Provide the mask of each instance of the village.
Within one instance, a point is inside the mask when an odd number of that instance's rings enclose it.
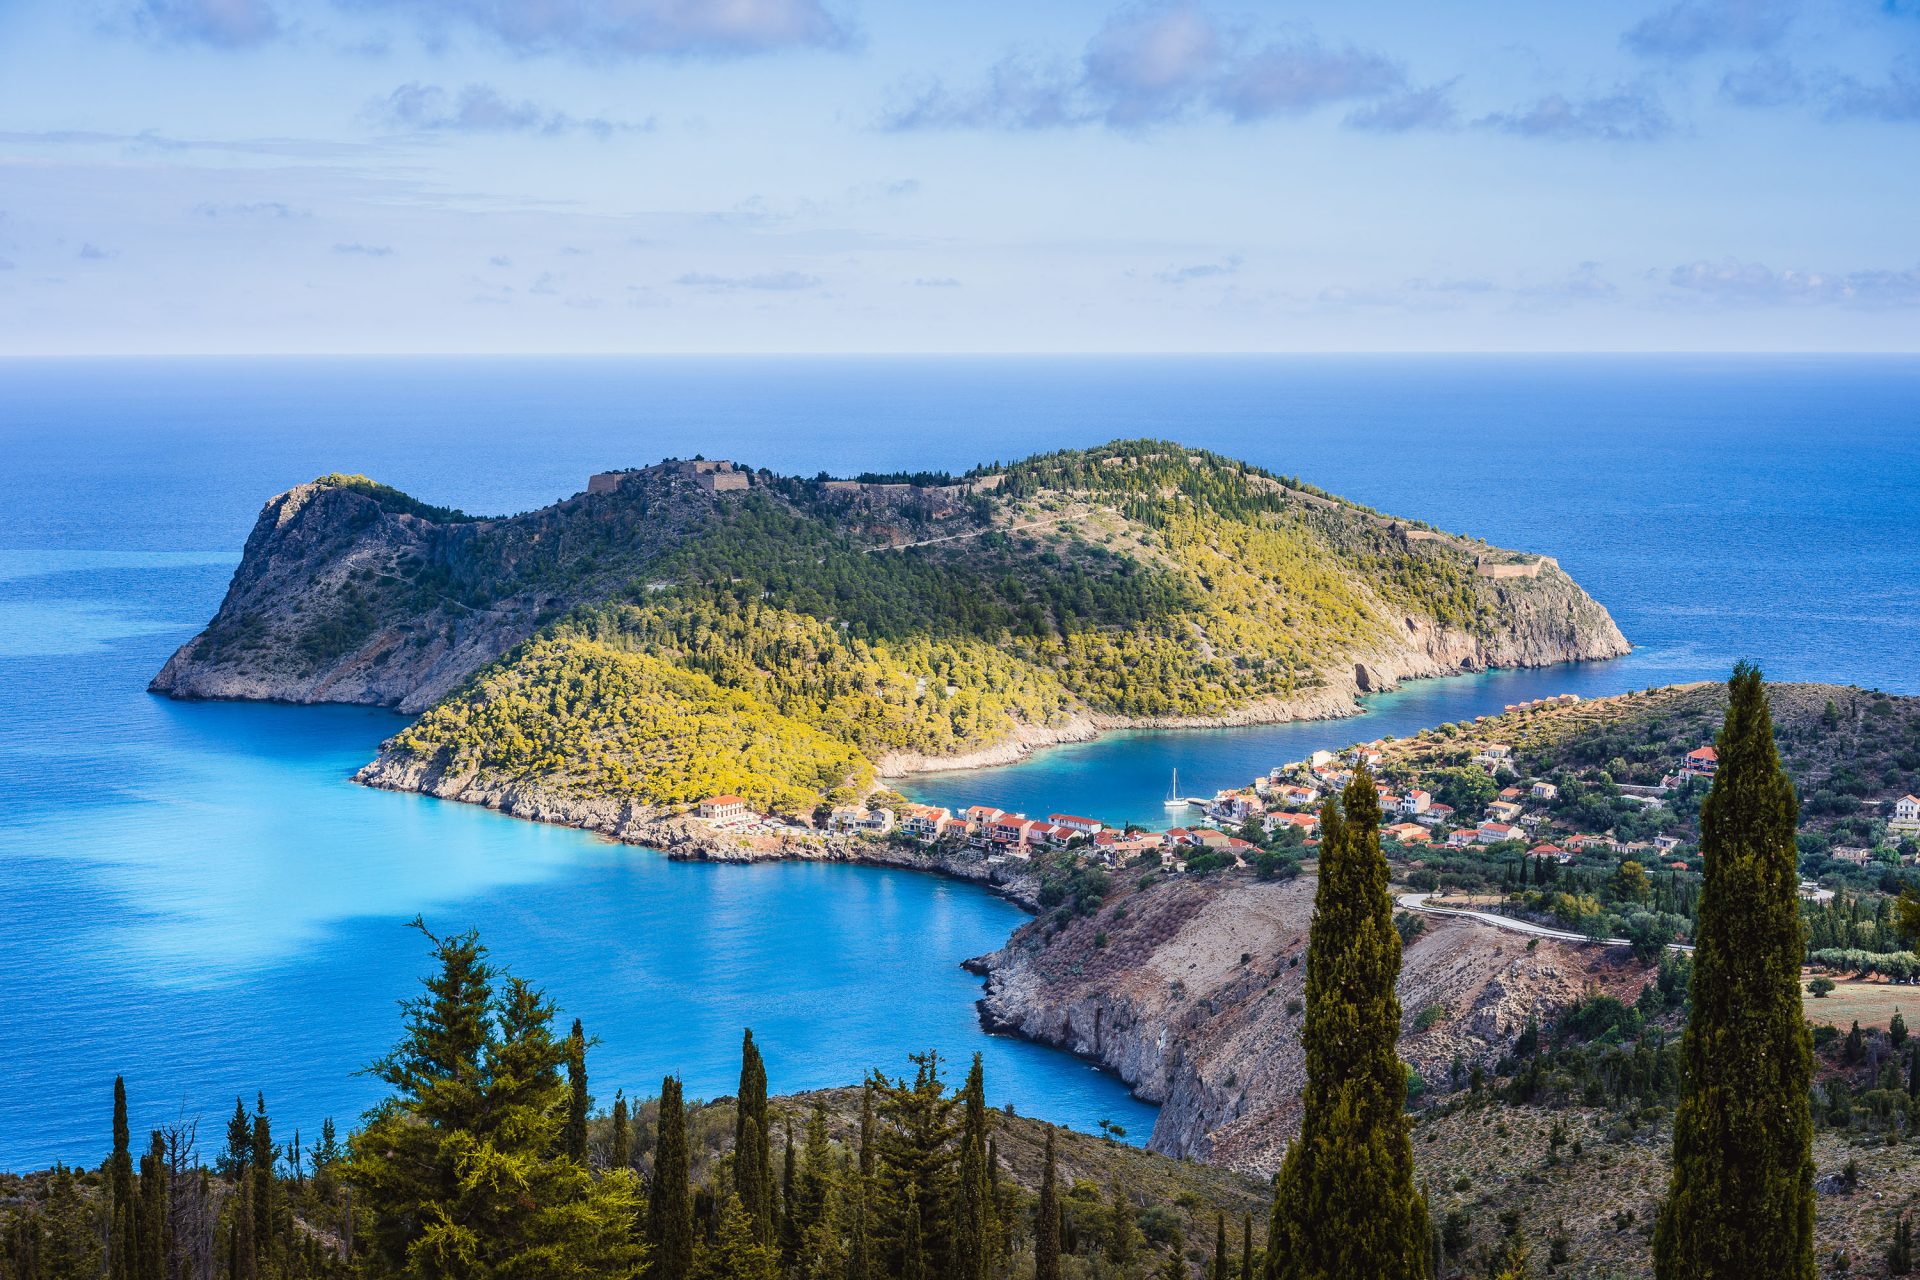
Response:
[[[1276,858],[1310,857],[1319,840],[1319,805],[1348,785],[1361,765],[1374,771],[1384,819],[1381,834],[1388,854],[1412,873],[1451,854],[1523,852],[1526,866],[1562,866],[1597,857],[1635,861],[1648,870],[1699,871],[1697,849],[1678,829],[1626,836],[1615,830],[1585,831],[1560,808],[1561,783],[1523,775],[1513,749],[1499,742],[1482,743],[1470,760],[1483,779],[1484,798],[1454,806],[1439,799],[1419,771],[1394,756],[1388,741],[1374,740],[1277,766],[1246,785],[1185,802],[1201,819],[1158,830],[1060,811],[1034,817],[988,805],[953,808],[892,800],[823,808],[811,822],[756,813],[737,794],[708,797],[693,812],[719,835],[806,841],[828,836],[971,853],[991,865],[1030,863],[1037,855],[1064,855],[1077,865],[1147,868],[1173,875],[1254,866],[1270,871]],[[1658,806],[1705,791],[1719,764],[1714,746],[1705,743],[1677,756],[1657,785],[1618,785],[1617,802],[1664,818],[1672,815]],[[1889,840],[1920,837],[1920,798],[1907,794],[1887,803]],[[1838,863],[1864,868],[1871,856],[1867,848],[1838,845],[1827,852]],[[1507,713],[1579,702],[1577,695],[1565,694],[1506,707]],[[1827,901],[1833,893],[1809,880],[1800,885],[1804,898]]]

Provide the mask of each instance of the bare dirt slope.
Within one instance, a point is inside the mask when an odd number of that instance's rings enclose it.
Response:
[[[1295,1129],[1304,1062],[1300,1045],[1306,943],[1315,885],[1311,875],[1275,884],[1237,875],[1167,881],[1110,901],[1098,914],[1061,924],[1049,916],[1023,926],[1003,949],[972,963],[988,979],[980,1011],[988,1026],[1069,1050],[1116,1071],[1141,1096],[1163,1107],[1150,1145],[1164,1154],[1200,1159],[1255,1173],[1272,1173]],[[1550,1023],[1557,1011],[1592,987],[1631,997],[1645,981],[1646,971],[1621,952],[1527,938],[1467,921],[1433,920],[1406,950],[1400,989],[1403,1012],[1403,1054],[1426,1081],[1442,1081],[1458,1059],[1464,1069],[1499,1058],[1531,1016]],[[1423,1031],[1415,1026],[1428,1008],[1437,1008]]]

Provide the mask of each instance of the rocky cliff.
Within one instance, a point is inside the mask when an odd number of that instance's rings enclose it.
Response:
[[[1053,915],[1024,924],[1004,948],[969,964],[987,980],[979,1011],[987,1027],[1059,1047],[1113,1070],[1141,1097],[1162,1106],[1149,1146],[1166,1155],[1199,1159],[1262,1175],[1273,1173],[1298,1122],[1298,1094],[1305,1081],[1301,1036],[1305,951],[1315,885],[1311,875],[1280,883],[1227,875],[1162,882],[1109,901],[1097,914],[1062,923]],[[1529,939],[1468,921],[1433,918],[1406,950],[1399,989],[1403,1012],[1402,1054],[1427,1081],[1444,1080],[1455,1062],[1489,1064],[1509,1047],[1530,1016],[1545,1020],[1592,986],[1632,996],[1647,973],[1620,952]],[[1423,1010],[1440,1008],[1423,1030],[1415,1027]]]

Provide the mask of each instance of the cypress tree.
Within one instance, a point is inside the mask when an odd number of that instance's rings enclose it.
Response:
[[[794,1265],[800,1250],[800,1228],[796,1214],[795,1191],[797,1156],[791,1119],[787,1117],[784,1122],[784,1145],[780,1199],[780,1259],[783,1267],[790,1269]]]
[[[693,1267],[694,1231],[690,1178],[690,1161],[680,1079],[669,1075],[663,1080],[659,1105],[658,1130],[650,1191],[647,1235],[653,1249],[649,1274],[651,1280],[688,1280]]]
[[[1242,1242],[1240,1280],[1254,1280],[1254,1266],[1253,1245],[1251,1224],[1252,1216],[1250,1212],[1245,1212],[1243,1216]]]
[[[257,1107],[253,1122],[252,1165],[252,1180],[253,1242],[256,1253],[263,1265],[269,1261],[273,1250],[274,1196],[273,1169],[275,1154],[271,1138],[270,1122],[264,1108],[264,1096],[262,1092],[257,1097]]]
[[[1043,1170],[1035,1223],[1035,1280],[1061,1280],[1060,1208],[1056,1186],[1054,1130],[1049,1125],[1046,1136]]]
[[[873,1086],[869,1081],[863,1088],[858,1144],[857,1162],[853,1180],[846,1280],[874,1280],[876,1273],[876,1255],[872,1229],[874,1184],[877,1159]]]
[[[926,1255],[919,1213],[910,1211],[905,1214],[901,1243],[901,1262],[898,1280],[926,1280]],[[906,1188],[905,1199],[910,1208],[918,1199],[918,1187],[910,1182]]]
[[[629,1108],[622,1091],[617,1091],[612,1116],[609,1167],[616,1171],[630,1168],[631,1164]]]
[[[167,1280],[167,1261],[170,1251],[170,1202],[165,1141],[160,1131],[152,1131],[148,1152],[142,1157],[140,1177],[140,1247],[138,1263],[135,1269],[136,1280]]]
[[[961,1097],[963,1114],[950,1272],[956,1280],[986,1280],[990,1243],[991,1188],[987,1166],[988,1123],[984,1091],[983,1060],[976,1051]]]
[[[1112,1186],[1105,1254],[1106,1260],[1116,1272],[1123,1272],[1133,1264],[1137,1255],[1140,1234],[1133,1207],[1121,1185],[1117,1182]]]
[[[133,1280],[138,1252],[129,1123],[124,1078],[116,1076],[113,1089],[112,1152],[108,1163],[109,1201],[108,1269],[111,1280]]]
[[[1907,1088],[1910,1098],[1920,1101],[1920,1046],[1908,1054],[1908,1065]]]
[[[1767,697],[1758,669],[1742,662],[1731,676],[1726,721],[1716,743],[1719,766],[1700,813],[1703,876],[1691,987],[1691,1012],[1682,1043],[1684,1077],[1673,1129],[1673,1173],[1655,1232],[1655,1271],[1660,1280],[1709,1280],[1752,1275],[1808,1280],[1814,1276],[1812,1126],[1809,1102],[1813,1052],[1798,987],[1804,940],[1797,896],[1797,799],[1777,755]]]
[[[585,1062],[586,1041],[581,1020],[575,1018],[566,1045],[566,1066],[569,1089],[566,1119],[562,1134],[562,1153],[584,1167],[587,1161],[588,1115],[589,1102],[588,1083]]]
[[[741,1077],[737,1097],[734,1160],[734,1188],[762,1244],[772,1244],[775,1237],[774,1200],[766,1072],[750,1028],[743,1036]]]
[[[1227,1237],[1224,1212],[1216,1212],[1216,1242],[1212,1275],[1214,1280],[1229,1280],[1229,1269]]]
[[[253,1178],[249,1175],[238,1179],[235,1193],[231,1199],[228,1248],[228,1280],[256,1280],[259,1273],[258,1256],[254,1232],[255,1215],[252,1204],[253,1194]]]
[[[1412,1149],[1405,1113],[1407,1070],[1396,1054],[1401,1012],[1394,986],[1401,964],[1401,940],[1393,925],[1387,866],[1379,844],[1380,807],[1372,774],[1363,766],[1357,770],[1338,807],[1329,799],[1322,812],[1318,883],[1308,946],[1304,1040],[1307,1077],[1300,1134],[1287,1150],[1278,1179],[1268,1246],[1268,1280],[1335,1280],[1362,1275],[1380,1280],[1425,1280],[1429,1273],[1427,1205],[1414,1185]]]

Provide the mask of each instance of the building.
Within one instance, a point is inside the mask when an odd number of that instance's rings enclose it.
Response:
[[[1382,835],[1390,837],[1402,844],[1425,844],[1431,842],[1432,832],[1425,827],[1416,822],[1401,822],[1382,828]]]
[[[696,813],[700,818],[716,821],[735,821],[748,817],[748,811],[744,800],[736,795],[730,794],[710,797],[699,802]]]
[[[1057,827],[1064,827],[1083,835],[1090,836],[1096,835],[1105,829],[1104,824],[1091,818],[1074,815],[1056,813],[1048,815],[1048,821]]]
[[[1475,832],[1476,841],[1481,844],[1493,844],[1524,837],[1524,832],[1516,826],[1496,821],[1486,821],[1481,823]]]
[[[1450,823],[1456,811],[1452,806],[1436,802],[1429,804],[1427,808],[1415,816],[1415,820],[1429,827]]]
[[[1920,835],[1920,798],[1908,793],[1896,800],[1893,805],[1892,815],[1888,823],[1888,831],[1902,835]]]
[[[1555,784],[1543,781],[1535,781],[1530,788],[1531,798],[1547,801],[1552,801],[1557,799],[1558,792]]]
[[[1449,833],[1446,843],[1448,848],[1463,848],[1476,844],[1478,838],[1477,833],[1472,829],[1460,828]]]
[[[1268,815],[1264,824],[1269,831],[1277,831],[1289,825],[1300,830],[1304,836],[1310,838],[1317,835],[1319,830],[1319,820],[1316,814],[1305,812],[1283,812]]]
[[[1523,811],[1523,807],[1519,803],[1511,801],[1495,801],[1487,806],[1487,814],[1489,818],[1502,823],[1512,823],[1517,821]]]
[[[1402,814],[1411,817],[1427,813],[1433,804],[1431,794],[1424,790],[1414,789],[1409,791],[1401,798],[1399,809]]]
[[[1854,846],[1833,846],[1830,851],[1830,856],[1835,860],[1858,866],[1863,866],[1870,860],[1871,852],[1867,848]]]
[[[1688,753],[1681,762],[1680,771],[1683,776],[1690,776],[1712,778],[1717,770],[1717,752],[1713,746],[1703,746]]]
[[[1571,862],[1573,855],[1553,843],[1543,843],[1529,850],[1528,857],[1535,859],[1549,859],[1558,864],[1563,865]]]
[[[955,822],[953,816],[947,808],[915,805],[908,808],[900,824],[902,832],[908,836],[919,840],[930,841],[937,839]]]

